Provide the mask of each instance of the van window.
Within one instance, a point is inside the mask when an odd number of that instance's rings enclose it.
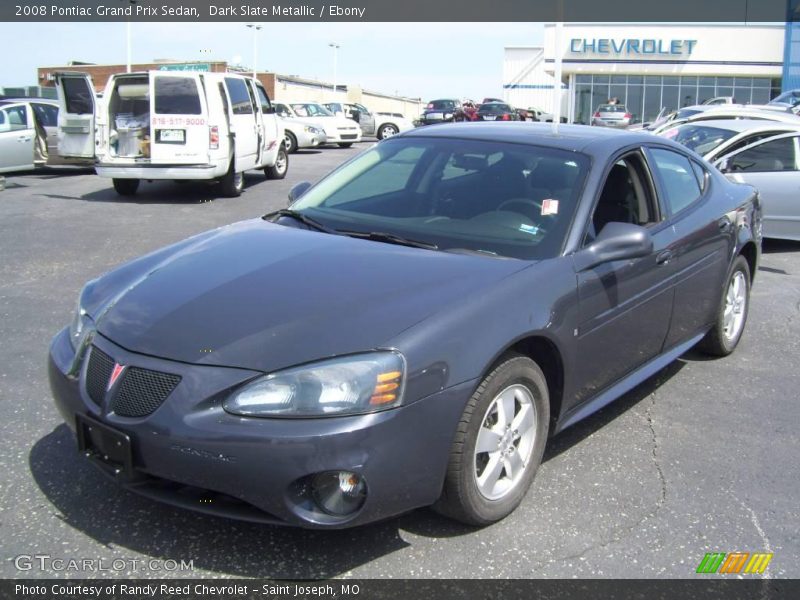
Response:
[[[66,105],[67,113],[74,114],[89,114],[93,113],[93,109],[92,90],[90,90],[87,80],[82,77],[63,77],[62,84],[66,101]]]
[[[262,113],[267,113],[271,107],[270,101],[267,94],[265,90],[262,86],[257,84],[256,88],[258,95],[259,102],[261,106]]]
[[[201,104],[196,82],[193,78],[166,76],[155,76],[154,90],[155,94],[155,113],[160,114],[194,115],[202,113]]]
[[[226,77],[225,82],[231,102],[233,114],[253,114],[252,106],[249,94],[244,80],[238,78]]]

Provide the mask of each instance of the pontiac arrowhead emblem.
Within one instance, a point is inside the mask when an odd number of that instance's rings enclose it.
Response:
[[[114,367],[111,374],[107,387],[106,391],[109,391],[114,385],[119,378],[123,373],[126,368],[127,367],[118,363],[115,363]]]

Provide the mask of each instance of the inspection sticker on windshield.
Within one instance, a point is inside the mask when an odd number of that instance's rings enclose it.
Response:
[[[541,216],[552,215],[557,215],[558,211],[559,201],[554,199],[545,199],[542,201],[541,212]]]

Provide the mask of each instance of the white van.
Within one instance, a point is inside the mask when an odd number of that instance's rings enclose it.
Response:
[[[225,196],[239,196],[243,186],[243,171],[262,168],[269,179],[285,178],[288,168],[288,157],[284,144],[284,129],[262,84],[254,79],[233,73],[151,71],[111,75],[101,101],[95,94],[91,76],[82,73],[62,72],[55,76],[60,108],[58,119],[59,153],[64,157],[94,158],[97,175],[112,178],[115,190],[122,195],[134,195],[141,179],[214,180],[219,182]]]

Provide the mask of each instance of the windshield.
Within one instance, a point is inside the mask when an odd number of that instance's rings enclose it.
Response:
[[[771,102],[787,103],[793,106],[800,103],[800,90],[791,90],[781,94],[772,100]]]
[[[693,108],[682,108],[677,112],[676,119],[686,119],[691,116],[705,111],[701,109]]]
[[[605,105],[600,105],[597,112],[625,113],[626,109],[624,105],[618,105],[620,104],[613,105],[607,104]]]
[[[309,103],[305,104],[293,104],[291,105],[297,115],[301,117],[320,117],[324,116],[329,117],[334,115],[331,112],[319,104],[313,103]]]
[[[411,137],[385,141],[346,163],[308,191],[291,207],[328,227],[341,231],[368,233],[380,232],[434,245],[441,250],[478,252],[522,259],[548,258],[559,255],[590,163],[584,155],[545,147],[470,140],[418,138]]]
[[[736,131],[721,128],[695,124],[683,124],[663,132],[663,136],[680,143],[701,155],[705,155],[727,140],[736,135]]]
[[[495,103],[483,104],[480,111],[486,113],[506,113],[511,112],[511,108],[505,104]]]
[[[430,102],[427,106],[428,109],[446,110],[450,110],[455,108],[455,100],[435,100]]]

